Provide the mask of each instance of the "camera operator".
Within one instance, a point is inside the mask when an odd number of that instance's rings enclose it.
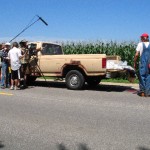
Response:
[[[29,73],[29,51],[27,46],[27,42],[29,41],[23,40],[19,42],[22,55],[24,55],[26,56],[22,58],[21,61],[21,75],[20,88],[22,89],[27,88],[27,76]]]

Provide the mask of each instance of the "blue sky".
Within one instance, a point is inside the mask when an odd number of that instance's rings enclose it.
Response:
[[[49,24],[46,27],[40,20],[36,23],[19,36],[15,41],[19,40],[23,38],[30,40],[50,40],[57,41],[61,40],[82,41],[111,40],[116,41],[137,41],[142,33],[146,32],[150,34],[150,20],[149,22],[150,14],[150,0],[0,0],[1,3],[0,8],[0,41],[9,41],[26,27],[34,17],[34,21],[38,19],[36,15],[40,16]]]

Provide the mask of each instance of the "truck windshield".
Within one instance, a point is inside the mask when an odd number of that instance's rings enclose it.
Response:
[[[42,46],[43,47],[42,51],[41,51],[43,55],[56,55],[63,54],[61,46],[59,45],[47,43],[43,43]]]

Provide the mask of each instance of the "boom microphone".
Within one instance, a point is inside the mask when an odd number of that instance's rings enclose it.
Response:
[[[47,22],[37,15],[40,20],[47,26],[48,26]]]
[[[33,25],[38,21],[41,20],[47,27],[48,25],[42,18],[37,15],[35,15],[39,18],[33,22],[29,23],[29,25],[28,25],[19,33],[12,39],[8,42],[11,42],[15,39],[21,34]],[[33,19],[32,18],[32,20],[33,20]]]

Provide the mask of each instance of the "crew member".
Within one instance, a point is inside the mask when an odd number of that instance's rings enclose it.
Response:
[[[1,61],[2,69],[1,68],[2,74],[1,84],[1,88],[3,88],[3,89],[7,87],[9,88],[10,85],[9,80],[10,82],[9,77],[9,69],[8,71],[9,65],[8,52],[9,52],[11,44],[10,43],[6,43],[5,46],[2,51]]]
[[[10,89],[12,90],[16,89],[14,90],[20,89],[18,88],[18,84],[20,77],[20,65],[21,67],[20,59],[24,57],[24,55],[21,55],[21,50],[18,48],[19,46],[17,42],[14,42],[12,45],[12,49],[10,49],[10,51],[8,53],[8,58],[10,59],[11,71],[11,85]]]
[[[20,88],[26,88],[27,86],[27,76],[29,73],[29,51],[27,45],[27,41],[25,40],[23,40],[19,42],[20,46],[20,47],[22,55],[24,55],[26,56],[22,58],[21,61],[21,78],[20,85],[21,83]]]

